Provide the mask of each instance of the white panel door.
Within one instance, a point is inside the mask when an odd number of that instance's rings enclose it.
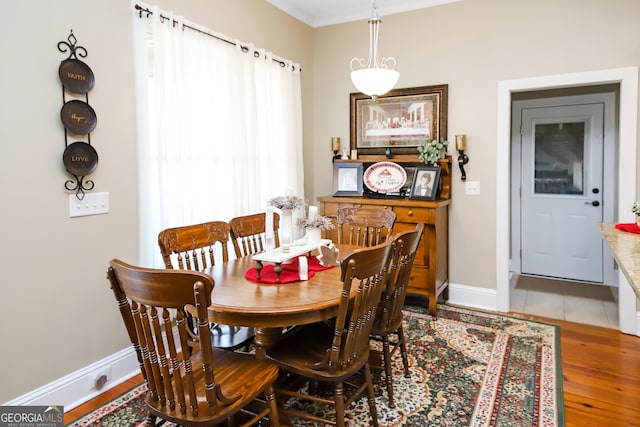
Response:
[[[603,157],[603,123],[604,105],[598,103],[581,105],[534,108],[526,108],[522,110],[521,193],[521,272],[527,274],[594,282],[603,282],[603,269],[602,240],[596,223],[602,221]]]

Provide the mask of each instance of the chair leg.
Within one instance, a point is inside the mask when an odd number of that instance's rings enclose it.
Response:
[[[156,416],[154,415],[150,412],[148,412],[145,421],[145,427],[155,427],[156,420]]]
[[[409,366],[407,354],[408,354],[406,346],[406,342],[402,325],[401,325],[397,332],[400,348],[405,374],[405,378],[410,378],[411,376],[409,369]]]
[[[269,407],[271,411],[269,415],[269,420],[272,427],[280,427],[279,412],[277,402],[275,397],[275,393],[273,385],[272,385],[267,388],[265,393],[265,397]]]
[[[370,412],[372,419],[372,426],[378,427],[378,423],[376,406],[375,401],[375,393],[373,387],[373,381],[369,363],[366,363],[364,367],[364,373],[365,379],[367,386],[367,391],[368,401]]]
[[[345,409],[344,395],[343,382],[338,382],[334,384],[334,394],[336,418],[336,427],[344,427],[345,425],[344,415]]]
[[[389,405],[392,409],[395,407],[393,395],[393,383],[391,363],[391,356],[389,339],[387,335],[385,335],[383,341],[383,361],[385,372],[385,383],[386,383]]]

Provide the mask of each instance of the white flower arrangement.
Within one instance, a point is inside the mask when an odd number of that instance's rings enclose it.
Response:
[[[435,140],[428,140],[422,143],[417,149],[419,153],[419,160],[426,164],[430,164],[434,166],[438,166],[438,160],[446,156],[448,144],[448,141],[439,141]]]
[[[267,205],[281,210],[296,210],[307,205],[303,198],[296,196],[278,196],[267,201]]]
[[[299,229],[314,228],[322,229],[327,230],[335,228],[334,224],[332,222],[329,217],[319,215],[312,219],[308,218],[301,218],[297,219],[296,224]]]
[[[640,203],[638,202],[634,202],[632,205],[631,210],[635,215],[640,216]]]

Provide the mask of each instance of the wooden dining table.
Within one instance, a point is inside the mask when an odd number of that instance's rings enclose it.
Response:
[[[308,280],[278,284],[256,283],[245,278],[245,273],[257,264],[250,255],[223,263],[219,263],[202,271],[213,277],[215,283],[212,293],[212,302],[208,309],[209,320],[213,323],[254,327],[255,333],[256,357],[264,357],[266,348],[280,339],[284,327],[307,324],[329,319],[337,315],[342,285],[340,278],[341,268],[337,266],[325,270],[317,271]],[[342,259],[356,248],[345,245],[338,248]]]

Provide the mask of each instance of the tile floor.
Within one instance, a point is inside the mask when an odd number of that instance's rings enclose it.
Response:
[[[617,288],[599,285],[514,275],[511,281],[511,311],[542,316],[615,329],[619,329],[618,317]]]

